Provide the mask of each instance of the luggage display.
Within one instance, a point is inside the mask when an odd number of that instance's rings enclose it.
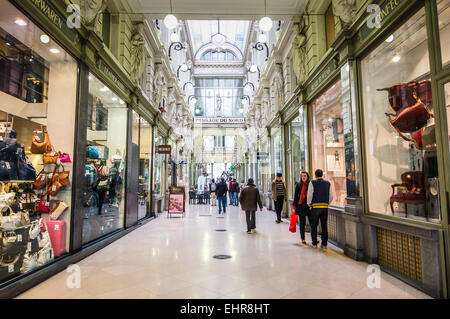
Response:
[[[46,222],[51,241],[52,247],[54,252],[54,256],[56,257],[66,253],[66,225],[65,221],[61,220],[47,220]]]

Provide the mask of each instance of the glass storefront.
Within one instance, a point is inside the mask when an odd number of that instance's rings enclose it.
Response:
[[[151,170],[152,148],[152,126],[143,118],[137,112],[133,111],[133,124],[132,139],[134,144],[138,145],[139,149],[139,166],[138,189],[138,220],[139,220],[148,216],[152,216],[151,205]]]
[[[314,178],[314,171],[317,169],[322,169],[324,173],[324,178],[330,181],[333,192],[333,200],[330,205],[342,207],[345,205],[345,200],[347,195],[346,184],[345,150],[344,143],[343,111],[342,102],[341,81],[339,80],[334,84],[310,105],[312,120],[312,135],[311,139],[312,147],[312,172],[310,172],[311,178]]]
[[[431,93],[430,68],[424,7],[422,8],[396,31],[361,61],[362,73],[367,176],[368,186],[367,190],[369,207],[371,212],[436,222],[440,219],[439,206],[439,174],[437,162],[435,128],[433,114],[433,103]]]
[[[28,273],[53,261],[68,253],[71,233],[72,179],[73,168],[72,163],[74,148],[78,71],[78,63],[45,32],[28,19],[7,1],[2,0],[0,15],[0,180],[1,187],[0,206],[0,283],[22,274]]]
[[[307,137],[307,122],[305,116],[305,106],[300,106],[299,113],[298,117],[293,120],[290,125],[291,139],[291,153],[292,159],[291,163],[292,167],[291,172],[292,170],[291,194],[294,194],[295,187],[295,183],[298,183],[300,180],[302,171],[307,171],[308,167],[308,163],[307,160],[308,156]]]
[[[124,227],[125,191],[128,110],[127,105],[113,92],[92,74],[89,74],[89,95],[87,109],[88,116],[87,125],[87,142],[85,176],[84,204],[83,243],[89,242],[116,230]]]
[[[447,123],[447,127],[449,131],[448,141],[450,146],[450,82],[446,84],[445,85],[445,97],[446,105]]]
[[[154,133],[154,174],[152,191],[154,195],[163,196],[164,192],[163,185],[162,186],[164,175],[164,167],[165,155],[161,154],[157,154],[156,152],[158,145],[165,145],[165,140],[158,132],[158,130],[155,126]]]
[[[276,128],[272,128],[271,131],[271,141],[273,149],[272,160],[273,165],[272,170],[272,174],[273,179],[275,177],[277,173],[281,173],[283,172],[282,167],[282,153],[284,148],[283,147],[281,139],[281,129],[282,128],[278,127]]]
[[[450,64],[450,41],[447,40],[450,39],[450,0],[437,0],[438,16],[440,34],[440,38],[443,67],[448,67]]]

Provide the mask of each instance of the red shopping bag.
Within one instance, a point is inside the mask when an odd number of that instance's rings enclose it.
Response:
[[[290,232],[294,233],[296,232],[296,228],[297,220],[298,216],[294,213],[296,212],[292,212],[291,216],[290,217],[290,226],[289,228]]]

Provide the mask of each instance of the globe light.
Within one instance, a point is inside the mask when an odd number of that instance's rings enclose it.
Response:
[[[241,102],[244,106],[246,104],[246,100],[247,99],[243,98],[242,97]]]
[[[179,42],[180,40],[180,38],[178,34],[176,33],[172,33],[170,36],[170,41],[173,42]]]
[[[239,111],[241,114],[244,112],[244,109],[241,108]]]
[[[253,73],[257,72],[257,65],[253,64],[252,66],[251,64],[250,71],[252,73]]]
[[[200,112],[199,108],[198,110],[197,108],[195,111],[196,114],[199,114]]]
[[[188,67],[187,64],[183,63],[181,66],[181,71],[185,72],[188,71]]]
[[[187,84],[186,82],[186,88],[189,89],[193,88],[193,87],[192,83],[188,82]]]
[[[390,35],[385,41],[388,43],[391,43],[394,39],[394,35]]]
[[[268,32],[272,29],[273,23],[272,19],[268,17],[263,17],[259,22],[259,26],[260,30],[264,32]]]
[[[244,89],[246,92],[250,92],[251,90],[251,86],[248,84],[247,83],[244,87]]]
[[[164,18],[164,25],[169,29],[173,29],[178,25],[178,21],[176,17],[174,15],[170,14]]]
[[[267,37],[264,33],[260,33],[262,34],[259,34],[258,38],[258,42],[262,43],[266,43],[267,41]]]
[[[43,33],[40,37],[40,41],[45,44],[48,44],[50,41],[50,37],[48,35],[44,34]]]

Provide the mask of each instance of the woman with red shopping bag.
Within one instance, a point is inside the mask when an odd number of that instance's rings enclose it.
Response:
[[[300,231],[301,243],[306,244],[305,236],[306,220],[307,216],[310,223],[311,212],[307,204],[307,194],[308,188],[310,181],[310,177],[307,172],[303,171],[301,174],[301,180],[296,186],[293,204],[293,212],[297,215],[300,220]]]

